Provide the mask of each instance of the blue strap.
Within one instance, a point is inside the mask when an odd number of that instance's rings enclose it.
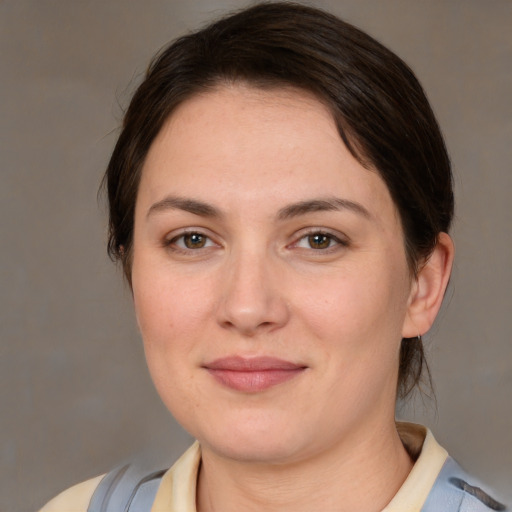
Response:
[[[158,471],[148,474],[136,466],[127,465],[110,472],[102,479],[91,498],[87,512],[149,512],[154,501],[160,483],[165,471]]]
[[[469,483],[473,479],[466,474],[452,458],[448,458],[443,467],[421,511],[422,512],[484,512],[497,511],[504,512],[508,510],[506,506],[496,501],[480,488]]]

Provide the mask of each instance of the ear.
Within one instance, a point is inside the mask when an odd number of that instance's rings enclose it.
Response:
[[[441,232],[438,237],[437,245],[430,256],[420,269],[411,288],[407,312],[402,331],[402,337],[410,338],[425,334],[433,324],[442,303],[451,272],[454,256],[454,243],[448,234]]]

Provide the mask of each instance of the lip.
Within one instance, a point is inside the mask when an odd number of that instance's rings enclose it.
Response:
[[[254,393],[262,391],[292,379],[300,375],[307,367],[303,365],[280,359],[266,356],[262,357],[246,358],[239,356],[232,356],[218,359],[203,365],[203,366],[217,382],[229,388],[239,391],[249,393]]]

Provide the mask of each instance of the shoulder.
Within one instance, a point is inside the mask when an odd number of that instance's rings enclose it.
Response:
[[[150,511],[154,499],[165,471],[153,471],[149,473],[142,467],[136,464],[129,464],[124,466],[116,468],[105,475],[97,477],[72,487],[60,494],[43,507],[39,512],[85,512],[108,511],[116,512],[121,511]]]
[[[168,470],[152,470],[137,463],[124,465],[116,468],[108,473],[74,486],[60,494],[43,507],[39,512],[53,512],[132,511],[136,512],[154,510],[195,510],[195,488],[201,455],[199,444],[195,442]]]
[[[397,423],[397,430],[404,445],[411,457],[415,462],[411,472],[394,498],[385,510],[387,512],[406,512],[413,510],[424,512],[474,512],[511,511],[494,498],[478,480],[464,471],[442,446],[438,444],[430,430],[420,425],[409,423]]]
[[[105,475],[101,475],[73,486],[55,497],[42,508],[39,512],[87,512],[87,511],[92,495]]]
[[[459,512],[478,512],[505,511],[509,510],[506,506],[497,501],[486,492],[478,481],[462,470],[455,460],[449,457],[446,461],[423,507],[422,512],[436,512],[440,510],[446,510],[447,505],[452,507],[448,510],[452,510]]]

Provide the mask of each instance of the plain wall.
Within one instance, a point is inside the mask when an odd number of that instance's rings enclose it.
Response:
[[[0,5],[0,217],[0,342],[0,511],[32,511],[66,487],[103,472],[141,452],[156,461],[173,461],[191,440],[171,419],[151,386],[131,308],[130,297],[119,272],[106,256],[106,210],[95,194],[114,142],[122,111],[153,53],[169,40],[244,2],[228,1],[144,0],[1,0]],[[407,61],[422,81],[443,129],[454,167],[458,215],[453,232],[458,254],[446,305],[434,330],[426,337],[438,402],[418,399],[400,412],[400,416],[428,424],[444,447],[465,467],[490,485],[501,499],[512,503],[512,344],[507,324],[512,314],[512,169],[512,3],[508,0],[325,0],[310,3],[329,9],[371,33]]]

